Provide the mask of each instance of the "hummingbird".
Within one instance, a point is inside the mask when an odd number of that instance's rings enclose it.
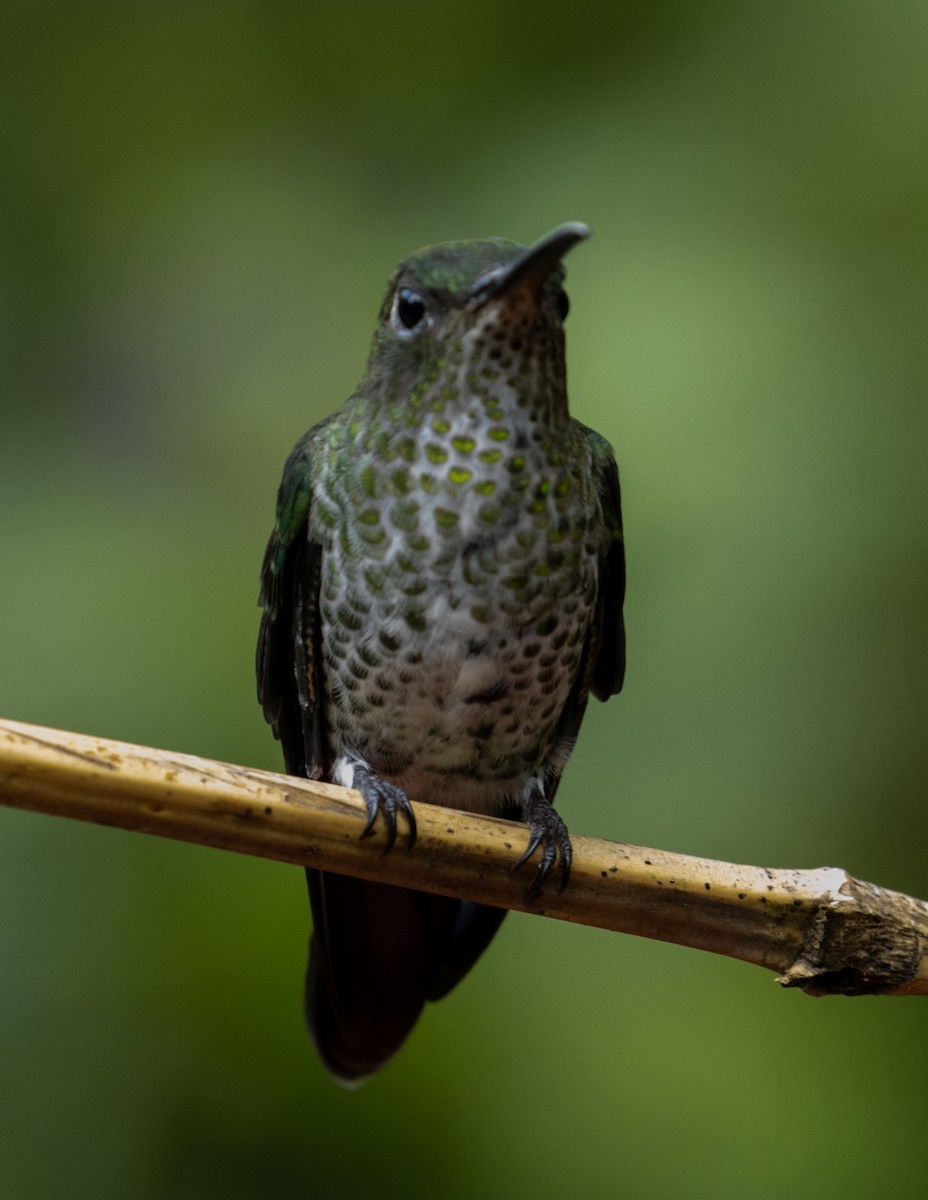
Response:
[[[551,874],[568,885],[572,841],[552,802],[591,694],[604,701],[622,687],[625,662],[623,607],[625,572],[618,472],[610,443],[568,414],[563,324],[568,310],[562,259],[590,230],[568,222],[527,248],[504,238],[456,241],[424,248],[401,263],[387,284],[364,377],[348,402],[301,437],[287,459],[262,570],[257,661],[258,695],[291,774],[358,789],[367,807],[362,839],[383,822],[389,852],[400,830],[414,844],[416,801],[511,818],[527,824],[528,845],[514,869],[541,852],[528,892],[535,897]],[[305,989],[306,1026],[323,1064],[336,1081],[354,1086],[385,1064],[403,1044],[427,1002],[445,996],[478,960],[506,914],[502,909],[308,868],[313,927]]]

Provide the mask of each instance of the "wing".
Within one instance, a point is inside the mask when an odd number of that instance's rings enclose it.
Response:
[[[578,734],[590,692],[603,702],[621,690],[625,666],[625,639],[622,609],[625,587],[625,570],[618,473],[612,449],[608,442],[593,430],[576,422],[586,440],[590,451],[604,531],[598,567],[598,587],[597,598],[578,671],[557,727],[558,752],[548,765],[548,799],[553,799],[566,757]]]
[[[267,720],[282,746],[288,773],[321,779],[327,768],[320,680],[321,666],[319,604],[321,547],[309,537],[309,519],[312,503],[312,449],[319,426],[315,427],[295,446],[286,463],[278,495],[276,522],[263,559],[259,603],[263,608],[256,655],[258,697]]]
[[[616,462],[610,444],[593,430],[585,429],[593,460],[594,469],[605,528],[605,539],[599,567],[599,591],[594,620],[591,649],[593,657],[590,689],[599,700],[604,701],[621,690],[625,669],[625,636],[623,610],[625,587],[625,566],[619,478]]]

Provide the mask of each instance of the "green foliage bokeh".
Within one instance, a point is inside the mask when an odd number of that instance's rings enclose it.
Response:
[[[0,712],[9,717],[276,769],[281,761],[253,698],[257,573],[283,459],[294,439],[354,388],[386,278],[399,257],[427,242],[494,233],[527,242],[564,219],[586,220],[596,236],[569,256],[569,362],[573,411],[613,441],[622,471],[629,558],[629,675],[621,698],[593,708],[558,799],[573,831],[726,859],[786,866],[841,865],[888,886],[927,895],[928,407],[925,402],[928,259],[928,8],[900,3],[748,4],[742,0],[454,5],[32,4],[9,0],[0,19],[3,101],[0,119],[0,507]],[[0,1195],[14,1197],[286,1197],[595,1195],[753,1197],[918,1193],[927,1114],[925,1005],[884,999],[814,1001],[781,992],[763,972],[693,952],[514,915],[471,978],[426,1016],[397,1061],[359,1092],[341,1092],[320,1071],[303,1034],[299,1002],[309,916],[299,870],[154,839],[0,809]]]

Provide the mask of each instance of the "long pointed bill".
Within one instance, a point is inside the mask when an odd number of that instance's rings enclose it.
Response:
[[[590,236],[590,231],[586,225],[578,222],[570,222],[559,226],[526,249],[508,265],[476,282],[471,293],[471,307],[478,307],[496,297],[517,287],[526,287],[536,295],[555,266],[574,245]]]

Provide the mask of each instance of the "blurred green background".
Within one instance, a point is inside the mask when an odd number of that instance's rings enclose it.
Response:
[[[529,241],[564,219],[588,221],[596,236],[569,257],[572,409],[614,442],[622,469],[629,559],[629,672],[623,696],[592,711],[558,799],[573,831],[725,859],[782,866],[840,865],[888,886],[928,896],[928,537],[928,311],[928,6],[904,3],[755,4],[720,0],[513,5],[194,3],[57,5],[6,0],[0,22],[0,405],[0,713],[13,718],[277,769],[281,759],[253,698],[257,574],[283,460],[296,437],[349,394],[361,373],[384,283],[397,259],[426,242],[493,234]],[[744,1197],[919,1194],[928,1121],[928,1009],[913,999],[807,1000],[756,969],[682,949],[515,914],[470,979],[426,1016],[397,1061],[357,1093],[339,1091],[322,1073],[304,1037],[299,1003],[309,914],[297,868],[0,809],[0,1194],[4,1197],[286,1197],[595,1195]]]

